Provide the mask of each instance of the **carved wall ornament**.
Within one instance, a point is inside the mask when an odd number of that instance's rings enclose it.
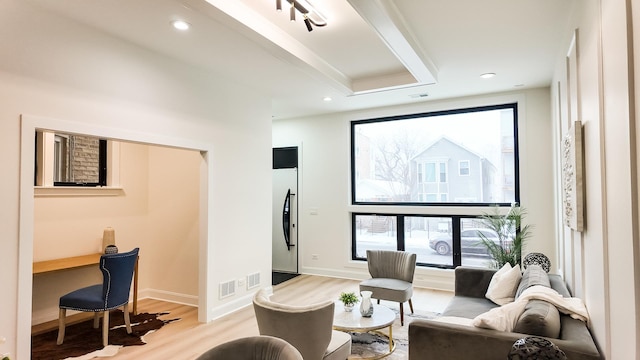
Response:
[[[584,205],[583,182],[583,150],[582,127],[581,121],[575,121],[563,138],[562,143],[562,169],[563,221],[565,225],[576,231],[582,231],[584,228],[584,222],[583,209]]]

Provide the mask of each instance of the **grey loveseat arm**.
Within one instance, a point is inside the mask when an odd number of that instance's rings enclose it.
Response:
[[[409,324],[409,360],[438,359],[456,360],[461,359],[487,360],[506,359],[513,344],[517,340],[531,335],[514,332],[506,332],[432,320],[416,320]],[[455,295],[443,313],[443,316],[453,316],[471,319],[497,305],[486,299],[485,294],[495,270],[458,267],[455,271]],[[561,329],[559,338],[547,338],[565,352],[570,360],[593,360],[602,358],[585,323],[565,315],[560,315]],[[566,286],[558,275],[550,275],[551,287],[565,296],[570,296]]]
[[[471,297],[484,299],[491,280],[496,271],[491,269],[479,269],[473,268],[457,267],[455,270],[455,281],[454,296],[460,296]]]
[[[428,359],[466,360],[471,359],[506,359],[513,343],[518,339],[527,335],[522,334],[502,332],[462,325],[440,322],[432,320],[416,320],[409,324],[409,360]]]

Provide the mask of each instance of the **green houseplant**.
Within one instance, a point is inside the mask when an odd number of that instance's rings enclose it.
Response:
[[[343,304],[346,312],[347,311],[351,311],[355,305],[358,301],[358,298],[355,292],[342,292],[339,297],[339,299]]]
[[[488,239],[484,234],[479,233],[482,242],[487,249],[489,254],[492,258],[492,267],[500,268],[508,262],[513,266],[521,263],[521,258],[522,248],[525,242],[531,235],[531,225],[522,223],[527,210],[514,203],[505,215],[500,214],[499,206],[495,206],[492,213],[485,213],[480,217],[486,227],[498,234],[498,242]]]

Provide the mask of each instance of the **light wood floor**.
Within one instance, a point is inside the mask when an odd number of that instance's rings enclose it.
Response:
[[[142,299],[138,305],[139,312],[171,312],[166,318],[181,318],[181,320],[167,325],[160,330],[145,337],[146,345],[124,347],[113,359],[117,360],[132,359],[193,359],[213,346],[238,338],[259,334],[252,306],[246,307],[206,324],[197,322],[197,308],[178,304],[149,299]],[[295,305],[304,305],[330,299],[336,299],[342,291],[358,291],[359,280],[342,279],[307,275],[301,275],[293,279],[275,286],[272,300]],[[421,309],[436,312],[442,312],[453,294],[449,292],[437,291],[414,287],[414,294],[412,300],[415,309]],[[382,301],[384,305],[397,308],[399,304]],[[405,311],[410,311],[406,304]]]

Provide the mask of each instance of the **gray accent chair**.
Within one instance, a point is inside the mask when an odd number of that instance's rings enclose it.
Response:
[[[216,346],[197,357],[196,360],[227,360],[231,359],[240,360],[303,360],[303,357],[295,347],[284,340],[275,337],[267,336],[251,336],[230,341]]]
[[[372,291],[372,298],[377,299],[378,305],[381,299],[400,303],[400,315],[401,325],[404,325],[404,312],[403,303],[408,301],[412,314],[414,310],[411,300],[413,291],[412,286],[413,279],[416,266],[416,254],[402,251],[367,250],[367,260],[369,272],[372,278],[361,282],[359,286],[360,291]]]
[[[333,323],[335,302],[329,300],[315,304],[304,306],[297,306],[272,302],[264,290],[259,290],[253,298],[253,305],[258,325],[260,335],[266,335],[281,338],[295,347],[302,355],[305,360],[346,360],[351,352],[351,336],[347,333],[333,330]]]

